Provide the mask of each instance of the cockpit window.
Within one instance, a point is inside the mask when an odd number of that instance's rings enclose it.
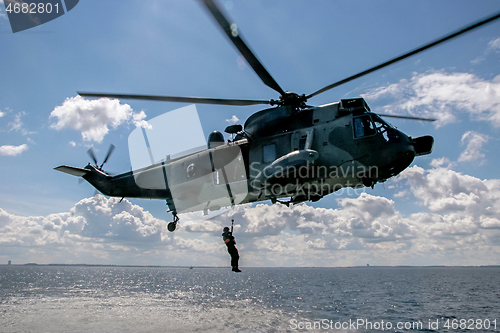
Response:
[[[395,142],[399,137],[396,130],[390,125],[383,120],[378,116],[374,114],[372,116],[377,132],[381,133],[384,138],[387,142]]]
[[[379,117],[379,116],[375,114],[371,114],[372,118],[375,124],[375,126],[379,132],[383,132],[382,131],[392,127],[391,125],[390,125]]]
[[[354,137],[356,138],[360,138],[375,135],[376,133],[376,128],[369,115],[363,115],[361,116],[356,117],[353,119],[354,125]]]
[[[365,114],[360,116],[354,117],[353,121],[354,137],[357,138],[361,138],[365,137],[372,136],[378,133],[388,142],[397,142],[399,139],[399,135],[397,131],[390,125],[383,120],[376,114]]]

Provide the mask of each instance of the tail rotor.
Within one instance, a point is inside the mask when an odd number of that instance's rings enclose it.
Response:
[[[94,162],[94,164],[97,168],[97,163],[98,163],[97,159],[95,155],[92,147],[87,150],[87,153],[91,158]]]
[[[99,170],[104,172],[103,169],[104,164],[108,161],[109,158],[113,151],[114,151],[115,147],[113,144],[111,144],[105,157],[104,160],[100,166],[98,165],[98,161],[92,147],[87,150],[87,153],[91,158],[94,163],[95,167]]]
[[[113,151],[114,151],[115,147],[112,143],[109,148],[105,158],[103,162],[100,167],[101,171],[103,166],[106,162],[107,162],[109,158]]]

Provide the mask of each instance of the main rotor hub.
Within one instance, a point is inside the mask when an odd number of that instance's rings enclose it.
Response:
[[[306,106],[305,102],[307,101],[305,94],[299,95],[295,93],[287,91],[282,95],[280,96],[280,100],[278,101],[271,101],[281,106],[293,106],[297,108],[305,108]]]

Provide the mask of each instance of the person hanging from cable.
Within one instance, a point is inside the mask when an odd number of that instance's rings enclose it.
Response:
[[[241,272],[241,271],[238,267],[239,255],[238,251],[235,245],[236,244],[235,239],[233,235],[233,229],[234,219],[232,219],[231,231],[229,231],[229,227],[224,227],[222,235],[225,243],[227,247],[229,253],[231,257],[231,261],[232,271],[237,272]]]

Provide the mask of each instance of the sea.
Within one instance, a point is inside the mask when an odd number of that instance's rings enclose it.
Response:
[[[358,267],[336,268],[243,268],[243,272],[235,273],[227,268],[82,266],[0,265],[0,332],[291,332],[500,332],[500,267]]]

